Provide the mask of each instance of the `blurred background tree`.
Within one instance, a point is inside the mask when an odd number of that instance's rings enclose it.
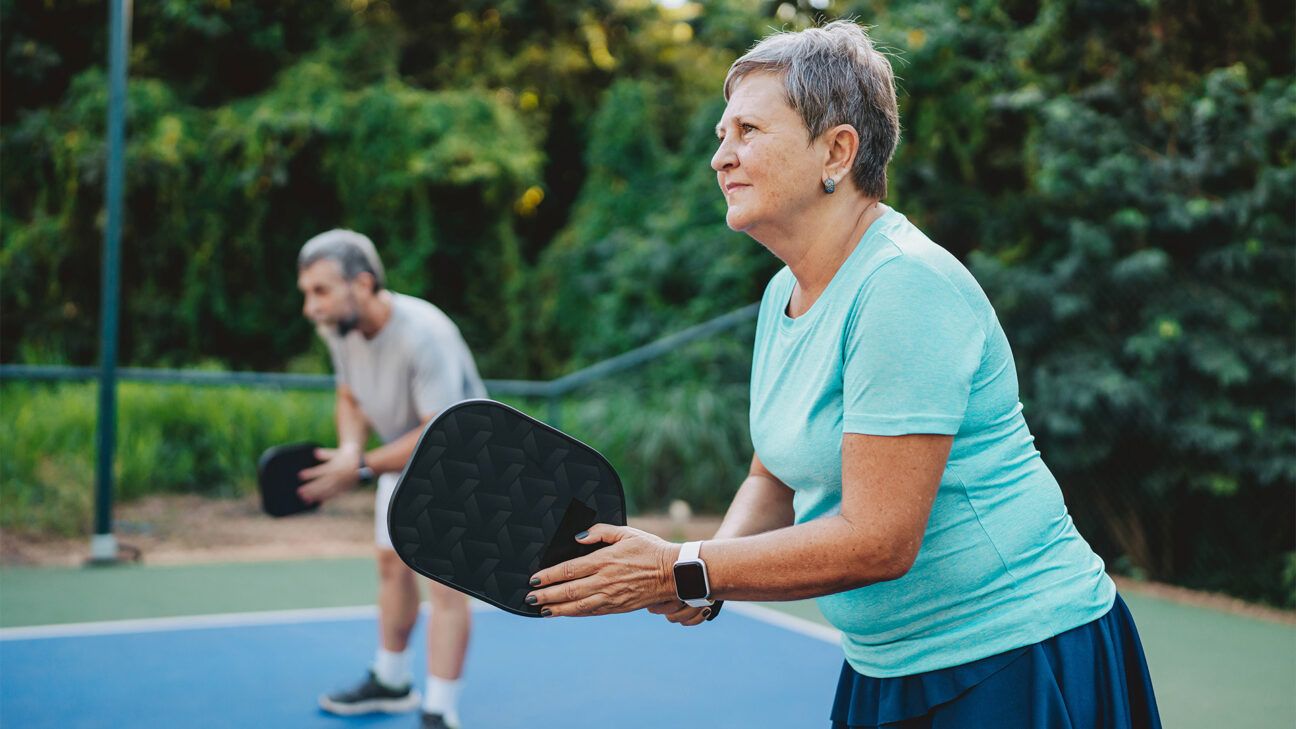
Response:
[[[750,239],[728,231],[709,162],[727,65],[772,28],[796,29],[837,17],[857,17],[892,57],[899,79],[903,141],[891,171],[891,203],[970,266],[993,301],[1015,348],[1028,420],[1084,531],[1111,564],[1125,572],[1296,607],[1296,204],[1296,83],[1293,79],[1293,6],[1256,0],[973,0],[655,3],[645,0],[581,2],[273,2],[174,0],[135,6],[132,42],[122,361],[131,365],[325,371],[328,363],[298,312],[293,260],[301,241],[338,224],[373,235],[387,261],[393,288],[434,300],[459,322],[488,377],[552,377],[756,300],[779,263]],[[0,238],[0,361],[89,364],[96,356],[103,164],[105,12],[102,2],[0,0]],[[746,343],[729,340],[697,346],[581,403],[574,421],[634,471],[644,509],[684,492],[697,502],[722,506],[744,466]],[[642,405],[634,424],[614,412]]]

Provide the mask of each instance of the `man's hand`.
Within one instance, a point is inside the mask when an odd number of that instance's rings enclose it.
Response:
[[[315,456],[324,462],[317,466],[301,471],[299,475],[304,482],[297,492],[300,498],[308,503],[321,503],[330,499],[357,485],[359,481],[359,468],[362,451],[357,447],[344,447],[337,449],[321,448],[316,450]]]

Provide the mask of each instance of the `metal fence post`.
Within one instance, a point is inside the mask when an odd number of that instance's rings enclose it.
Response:
[[[561,430],[562,426],[561,419],[562,393],[551,393],[547,399],[547,420],[549,425],[556,429]]]
[[[101,300],[101,342],[97,426],[95,531],[91,541],[89,562],[94,565],[117,562],[118,546],[112,529],[113,472],[116,438],[116,367],[117,361],[120,251],[124,190],[124,143],[128,16],[127,0],[113,0],[110,5],[109,42],[109,101],[107,113],[107,159],[105,204],[107,216],[104,241]]]

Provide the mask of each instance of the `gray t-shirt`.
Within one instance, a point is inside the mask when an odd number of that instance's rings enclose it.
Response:
[[[321,333],[329,349],[338,383],[347,385],[355,396],[363,413],[384,442],[390,442],[418,426],[423,418],[434,415],[460,400],[488,396],[473,358],[456,325],[435,305],[414,297],[392,292],[392,310],[390,319],[371,340],[355,329],[342,338],[330,329]]]

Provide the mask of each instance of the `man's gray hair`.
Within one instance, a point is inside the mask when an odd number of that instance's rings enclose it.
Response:
[[[887,191],[886,169],[898,144],[900,132],[893,71],[889,59],[876,49],[864,28],[849,20],[837,20],[820,27],[794,32],[780,32],[763,39],[730,67],[724,85],[724,96],[727,102],[737,82],[751,73],[769,72],[782,76],[789,104],[800,114],[812,141],[834,126],[845,124],[853,126],[860,135],[860,145],[850,174],[861,191],[871,197],[884,198]]]
[[[354,280],[361,272],[369,272],[375,280],[375,292],[385,287],[385,274],[383,265],[372,242],[367,236],[348,229],[333,229],[315,236],[306,242],[299,253],[298,262],[298,271],[304,270],[318,261],[327,259],[338,262],[343,278],[348,281]]]

